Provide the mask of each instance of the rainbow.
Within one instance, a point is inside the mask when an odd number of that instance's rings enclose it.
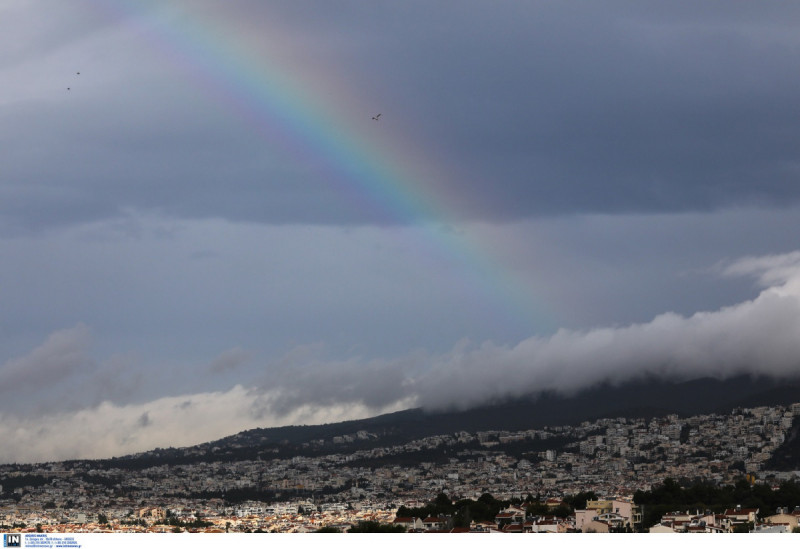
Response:
[[[543,292],[537,291],[496,258],[492,250],[502,249],[503,244],[460,235],[441,228],[450,224],[462,204],[460,196],[444,195],[433,182],[457,176],[455,168],[439,166],[410,139],[380,131],[387,125],[369,119],[379,110],[365,112],[362,102],[334,71],[306,59],[298,63],[296,48],[286,47],[295,40],[279,28],[248,27],[248,18],[232,12],[230,20],[212,18],[199,9],[181,9],[174,3],[166,4],[141,0],[89,0],[108,17],[135,24],[160,55],[168,57],[175,67],[198,81],[199,87],[240,118],[242,123],[278,152],[314,169],[354,205],[376,213],[385,224],[423,226],[412,245],[431,261],[450,261],[456,266],[468,290],[487,312],[506,322],[524,323],[529,334],[553,328]]]

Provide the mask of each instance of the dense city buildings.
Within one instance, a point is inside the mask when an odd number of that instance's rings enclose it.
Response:
[[[736,409],[729,413],[637,419],[619,417],[517,432],[495,431],[457,432],[350,452],[332,452],[273,459],[191,461],[192,449],[185,449],[183,461],[136,468],[123,467],[117,462],[82,461],[0,466],[0,524],[2,528],[35,531],[247,531],[304,532],[327,527],[345,530],[361,522],[394,524],[399,507],[419,507],[443,492],[452,500],[477,500],[486,493],[500,500],[520,502],[486,524],[472,524],[472,529],[527,532],[596,531],[634,530],[642,517],[631,496],[638,490],[649,490],[669,479],[725,485],[746,477],[751,483],[775,486],[798,478],[800,472],[768,470],[768,460],[786,438],[800,412],[800,404]],[[742,522],[773,531],[791,531],[798,526],[794,506],[782,509],[734,509],[729,513],[709,513],[703,510],[663,517],[655,531],[729,531]],[[540,512],[534,517],[524,505],[525,500],[555,510],[565,496],[590,492],[596,497],[567,517]],[[427,522],[402,519],[397,524],[408,530],[438,530],[448,526],[441,516]],[[332,449],[349,441],[378,439],[375,433],[359,431],[326,442]],[[431,455],[437,458],[413,463],[402,457]],[[324,446],[325,441],[313,441],[309,447]]]

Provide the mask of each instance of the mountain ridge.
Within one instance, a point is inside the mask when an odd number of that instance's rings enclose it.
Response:
[[[188,463],[200,461],[251,459],[269,459],[277,457],[311,456],[334,452],[344,453],[384,446],[403,444],[415,439],[457,432],[502,431],[522,431],[546,426],[573,425],[602,418],[651,418],[675,414],[685,417],[707,413],[729,414],[733,409],[769,405],[786,405],[800,401],[800,377],[780,380],[743,375],[723,380],[708,378],[679,382],[671,382],[650,378],[615,385],[607,383],[567,396],[550,392],[463,410],[448,409],[436,411],[415,408],[362,419],[326,424],[274,427],[250,429],[213,441],[185,448],[156,449],[128,456],[99,460],[111,466],[142,467],[160,463]],[[783,461],[792,464],[795,459],[790,457]]]

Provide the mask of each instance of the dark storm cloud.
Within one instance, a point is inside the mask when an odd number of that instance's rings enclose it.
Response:
[[[796,171],[798,134],[796,97],[800,82],[793,67],[799,46],[784,24],[771,19],[737,20],[704,9],[697,20],[666,18],[640,10],[634,14],[604,4],[572,11],[563,4],[538,5],[515,23],[505,19],[499,27],[528,28],[529,34],[511,33],[516,39],[502,47],[501,39],[480,33],[472,46],[458,52],[468,65],[456,70],[464,77],[452,101],[441,101],[441,127],[460,127],[458,132],[439,135],[449,158],[462,157],[469,173],[478,175],[457,183],[481,208],[472,214],[503,218],[545,213],[703,210],[755,201],[773,204],[797,200]],[[488,43],[489,54],[478,51]]]
[[[355,66],[367,67],[379,87],[403,91],[390,96],[391,106],[404,116],[413,116],[429,139],[430,151],[463,176],[449,182],[448,192],[457,193],[476,206],[467,216],[496,219],[558,213],[704,210],[750,203],[778,204],[797,201],[798,128],[800,76],[794,68],[800,44],[793,30],[797,7],[774,4],[763,10],[741,3],[711,4],[609,2],[590,4],[532,2],[505,4],[501,10],[485,2],[461,2],[456,6],[448,3],[387,5],[360,10],[355,7],[312,23],[330,32],[356,20],[363,21],[354,32],[371,46],[350,55]],[[303,12],[298,7],[291,22],[300,26]]]
[[[264,138],[248,129],[212,87],[219,84],[235,97],[237,82],[222,83],[212,66],[193,67],[179,40],[162,42],[177,50],[172,58],[149,41],[159,20],[168,31],[182,22],[182,13],[217,14],[220,25],[269,25],[280,30],[298,74],[313,73],[319,65],[347,84],[367,114],[385,110],[380,129],[412,140],[449,176],[423,182],[445,196],[459,196],[462,205],[455,217],[496,220],[577,212],[639,212],[705,210],[757,202],[766,205],[795,203],[800,195],[795,183],[798,167],[800,73],[794,68],[800,44],[791,24],[800,8],[788,3],[757,10],[745,3],[706,4],[606,2],[602,4],[523,2],[497,6],[487,2],[292,3],[278,6],[239,2],[228,5],[182,3],[167,11],[142,10],[134,26],[122,18],[78,18],[75,28],[115,28],[79,43],[73,57],[103,48],[69,98],[21,100],[1,109],[3,154],[2,223],[7,231],[113,217],[126,209],[153,210],[183,217],[215,217],[271,223],[348,224],[398,222],[340,192],[353,184],[332,158],[323,158],[303,134]],[[30,66],[52,71],[50,62],[32,46],[24,52]],[[287,156],[279,142],[296,138],[306,150],[298,157]],[[338,111],[341,98],[317,91],[325,110]],[[396,162],[415,165],[421,157],[407,157],[408,151],[388,149]],[[340,132],[370,139],[355,122]],[[11,10],[24,22],[33,15]],[[48,83],[63,92],[64,83]]]

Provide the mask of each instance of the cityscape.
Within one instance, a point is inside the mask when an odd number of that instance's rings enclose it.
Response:
[[[605,418],[570,426],[553,426],[517,432],[498,431],[462,432],[432,436],[393,446],[381,446],[378,433],[363,431],[306,444],[310,447],[337,447],[358,440],[374,440],[373,448],[346,453],[327,452],[311,457],[298,455],[287,459],[192,461],[190,456],[200,454],[199,448],[171,449],[187,462],[133,467],[124,460],[86,460],[33,464],[0,465],[0,528],[25,532],[274,532],[355,531],[363,523],[400,527],[405,531],[544,532],[605,531],[687,531],[728,532],[746,523],[753,530],[790,532],[798,527],[800,502],[774,509],[735,508],[719,511],[674,509],[654,525],[642,525],[642,513],[634,498],[637,491],[648,491],[679,479],[686,484],[702,482],[717,486],[746,482],[775,490],[783,484],[796,482],[800,471],[776,471],[769,468],[771,456],[786,439],[800,414],[800,404],[733,409],[729,414],[675,415],[647,419]],[[449,502],[474,501],[509,502],[490,520],[475,521],[456,528],[451,515],[413,517],[401,511],[422,507],[444,494]],[[426,451],[432,460],[411,464],[403,456],[417,456]],[[592,494],[573,509],[576,494]],[[529,449],[535,444],[553,448],[537,451]],[[156,460],[159,450],[146,455]]]

